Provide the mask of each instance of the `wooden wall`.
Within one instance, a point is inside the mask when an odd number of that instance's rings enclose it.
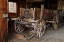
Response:
[[[49,7],[49,9],[56,10],[57,8],[57,4],[50,4]]]
[[[9,0],[9,3],[11,1],[12,2],[16,2],[17,4],[17,13],[8,13],[8,15],[10,18],[14,18],[20,16],[20,7],[25,8],[26,8],[26,1],[24,0],[20,0],[12,1],[14,0]]]
[[[0,42],[7,42],[7,38],[8,30],[8,23],[7,18],[3,18],[3,14],[7,14],[7,2],[9,1],[5,0],[0,0]]]

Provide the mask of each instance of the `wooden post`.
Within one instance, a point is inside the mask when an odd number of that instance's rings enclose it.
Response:
[[[33,8],[30,8],[31,18],[33,19],[34,17],[33,14],[34,16],[33,12]]]
[[[33,15],[33,19],[35,19],[35,9],[34,7]]]
[[[3,18],[3,14],[7,14],[8,10],[7,12],[8,8],[7,10],[8,6],[7,7],[8,3],[8,0],[0,0],[0,42],[7,42],[7,38],[8,30],[8,19],[7,18]]]
[[[3,4],[2,0],[0,0],[0,42],[3,42],[3,30],[2,32],[3,27],[2,29],[3,25],[2,23],[3,17],[2,19],[3,14],[3,10],[2,6],[3,8]]]
[[[40,19],[42,19],[44,7],[44,5],[41,5],[41,10]]]
[[[20,17],[24,16],[24,8],[20,8]]]

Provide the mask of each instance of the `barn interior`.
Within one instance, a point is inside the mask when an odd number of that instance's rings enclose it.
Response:
[[[1,5],[0,8],[1,8],[0,11],[1,11],[1,16],[0,16],[0,33],[1,35],[0,35],[0,40],[1,42],[52,42],[53,41],[53,42],[63,42],[64,41],[64,38],[63,38],[64,37],[63,35],[64,35],[64,33],[63,33],[64,31],[63,31],[63,27],[64,27],[64,0],[5,0],[3,1],[1,0]],[[61,35],[58,35],[63,37],[58,37],[57,35],[56,38],[50,38],[51,36],[54,37],[55,35],[61,34]],[[63,38],[61,41],[59,38]],[[57,40],[56,38],[58,38]],[[61,32],[62,32],[62,35]],[[4,2],[2,3],[2,2]],[[60,32],[60,31],[62,31]],[[2,10],[1,10],[2,9]],[[3,10],[3,11],[2,10]],[[27,14],[27,15],[26,15]],[[49,38],[50,38],[50,39]]]

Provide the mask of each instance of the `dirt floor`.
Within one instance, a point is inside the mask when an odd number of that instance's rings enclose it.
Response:
[[[64,26],[60,26],[58,29],[59,30],[55,30],[51,28],[49,28],[51,29],[47,28],[45,33],[44,36],[38,39],[37,40],[34,36],[32,39],[28,40],[18,39],[15,35],[11,34],[9,34],[8,42],[64,42]],[[28,35],[29,34],[25,35],[28,36]]]

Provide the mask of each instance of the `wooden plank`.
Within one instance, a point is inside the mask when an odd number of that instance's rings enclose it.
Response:
[[[44,9],[43,12],[43,16],[41,17],[45,20],[49,19],[49,10],[48,9]]]
[[[41,12],[41,8],[35,8],[35,18],[36,20],[40,19]]]

